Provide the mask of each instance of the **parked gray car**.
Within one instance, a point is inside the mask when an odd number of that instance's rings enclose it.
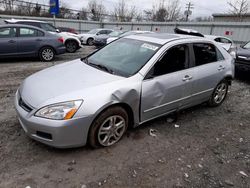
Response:
[[[57,55],[65,53],[65,47],[63,43],[63,38],[55,34],[51,34],[43,30],[36,27],[23,25],[14,24],[12,25],[6,25],[0,26],[0,58],[15,57],[21,57],[19,56],[28,57],[39,57],[43,61],[50,61],[54,59],[55,55]]]
[[[20,123],[27,135],[36,140],[55,147],[75,147],[84,145],[88,142],[92,147],[110,146],[116,143],[121,139],[128,127],[135,127],[155,118],[193,106],[205,102],[212,106],[220,106],[226,97],[229,85],[234,76],[234,60],[221,46],[205,38],[190,36],[163,34],[143,34],[129,36],[117,40],[85,58],[52,67],[37,73],[25,79],[16,94],[15,105]]]

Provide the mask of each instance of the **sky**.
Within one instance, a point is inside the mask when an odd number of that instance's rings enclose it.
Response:
[[[227,2],[231,0],[191,0],[190,2],[195,5],[193,10],[192,8],[192,13],[191,18],[199,17],[200,16],[204,17],[205,16],[210,16],[214,13],[227,13],[229,8]],[[159,0],[126,0],[127,4],[133,6],[137,6],[135,7],[139,10],[149,9],[153,7],[151,6]],[[70,8],[79,10],[82,7],[87,7],[89,0],[63,0]],[[99,1],[103,3],[107,10],[112,10],[112,9],[116,3],[120,0],[97,0],[99,3]],[[189,1],[187,0],[180,0],[180,2],[182,9],[181,11],[184,13],[186,5]],[[37,0],[42,3],[48,4],[48,0]]]

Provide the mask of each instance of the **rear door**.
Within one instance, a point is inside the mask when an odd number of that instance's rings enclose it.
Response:
[[[1,56],[10,55],[14,55],[18,53],[17,50],[17,28],[15,27],[3,27],[5,28],[0,28],[0,54]]]
[[[43,40],[43,32],[40,31],[36,29],[25,27],[19,27],[18,32],[18,45],[17,43],[18,50],[20,54],[32,54],[36,53],[39,49],[40,45]]]
[[[156,63],[145,78],[142,83],[141,106],[141,121],[143,122],[175,110],[188,103],[189,103],[191,93],[192,85],[192,79],[193,75],[192,71],[188,69],[189,65],[190,58],[189,53],[189,45],[185,44],[180,44],[168,49],[162,57]]]
[[[194,57],[192,62],[193,66],[192,70],[194,71],[194,77],[193,86],[192,101],[198,103],[207,100],[208,100],[217,84],[224,78],[225,72],[225,67],[226,63],[224,58],[220,51],[218,50],[216,46],[211,43],[207,43],[203,42],[205,43],[193,43],[193,57]]]

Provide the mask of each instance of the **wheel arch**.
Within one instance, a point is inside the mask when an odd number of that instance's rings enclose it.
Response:
[[[226,75],[223,80],[226,80],[230,86],[232,84],[233,76],[231,75]]]
[[[54,52],[56,55],[57,53],[57,52],[53,46],[49,45],[43,45],[45,46],[41,46],[38,51],[38,56],[39,54],[39,53],[42,49],[43,48],[47,47],[51,48]]]
[[[129,122],[128,127],[131,128],[132,128],[134,124],[134,114],[132,109],[131,106],[126,103],[122,103],[120,102],[118,103],[114,103],[110,105],[106,106],[105,106],[96,113],[95,117],[94,117],[92,122],[91,125],[92,127],[93,122],[103,113],[107,110],[114,107],[119,107],[123,108],[126,112],[128,116],[129,121],[128,124]]]
[[[80,46],[78,41],[77,40],[72,38],[69,38],[65,40],[64,44],[66,45],[67,42],[72,41],[76,42],[78,46],[79,49],[79,45]]]

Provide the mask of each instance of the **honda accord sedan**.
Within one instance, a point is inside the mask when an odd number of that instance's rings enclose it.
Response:
[[[114,145],[122,138],[128,127],[135,127],[155,118],[171,113],[205,102],[212,106],[217,106],[222,104],[227,95],[228,88],[234,76],[234,60],[221,46],[210,40],[200,37],[172,34],[144,34],[128,36],[120,39],[86,57],[45,69],[28,77],[21,85],[16,94],[15,101],[15,106],[20,123],[27,135],[36,140],[48,145],[61,148],[82,146],[88,143],[94,147],[105,147]]]

